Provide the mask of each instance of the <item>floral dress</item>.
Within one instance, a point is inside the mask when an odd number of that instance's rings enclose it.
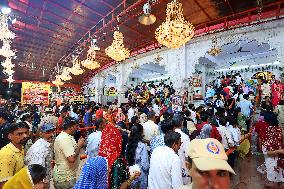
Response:
[[[266,131],[266,138],[264,142],[263,141],[262,149],[264,154],[265,160],[265,164],[267,172],[267,179],[272,182],[284,182],[284,160],[283,156],[268,156],[266,152],[273,151],[280,149],[283,149],[282,129],[280,127],[276,126],[269,126]]]

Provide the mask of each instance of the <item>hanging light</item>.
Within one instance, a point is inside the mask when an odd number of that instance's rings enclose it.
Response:
[[[179,48],[183,45],[187,43],[194,35],[194,26],[189,22],[185,20],[183,13],[183,8],[181,3],[177,2],[177,0],[175,0],[170,3],[167,4],[166,15],[166,19],[156,30],[155,35],[157,40],[160,44],[164,45],[169,48],[175,48],[173,49]]]
[[[15,71],[10,67],[8,68],[3,69],[3,72],[7,75],[13,75]]]
[[[91,45],[88,51],[87,58],[81,62],[82,66],[88,69],[89,69],[93,70],[96,69],[100,67],[100,65],[96,60],[96,52],[101,49],[96,45],[96,39],[92,39],[91,41]]]
[[[10,40],[4,40],[3,43],[3,45],[1,49],[0,50],[0,55],[1,55],[7,58],[15,56],[15,52],[12,50],[11,49]]]
[[[72,73],[74,75],[79,75],[83,74],[84,70],[80,67],[80,61],[78,59],[74,59],[73,62],[73,66],[69,69],[70,73]]]
[[[14,82],[16,80],[14,80],[12,75],[11,75],[7,78],[9,79],[6,79],[9,83],[10,84]]]
[[[154,23],[155,23],[156,19],[156,16],[152,14],[151,13],[151,6],[149,2],[148,2],[144,4],[143,9],[143,14],[140,16],[138,20],[141,24],[146,25],[150,25]]]
[[[58,75],[54,77],[57,78],[53,81],[52,82],[54,85],[59,86],[63,85],[64,84],[60,78],[60,76]]]
[[[72,77],[70,75],[69,69],[71,68],[68,67],[64,67],[61,76],[60,74],[60,79],[64,81],[67,81],[72,79]]]
[[[124,46],[123,42],[123,38],[124,38],[122,33],[118,31],[115,31],[113,36],[114,38],[113,42],[112,42],[111,46],[107,47],[105,50],[106,54],[113,59],[117,61],[121,61],[124,60],[130,56],[130,51],[126,48]]]
[[[214,56],[218,56],[221,52],[222,51],[220,47],[218,46],[217,41],[217,37],[215,36],[212,40],[212,47],[208,52],[209,55]]]

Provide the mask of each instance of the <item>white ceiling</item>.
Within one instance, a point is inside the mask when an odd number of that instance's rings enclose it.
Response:
[[[271,58],[271,56],[275,56],[276,52],[277,53],[276,49],[271,49],[270,45],[266,43],[259,43],[255,40],[252,40],[244,39],[233,43],[229,43],[222,46],[221,49],[221,53],[217,56],[212,56],[207,53],[204,57],[199,58],[201,64],[206,65],[210,67],[224,67],[224,65],[231,65],[229,64],[235,62],[250,61],[248,60],[262,59]]]
[[[139,68],[134,70],[130,75],[130,77],[134,78],[138,78],[142,80],[146,80],[153,79],[166,76],[167,74],[164,67],[159,65],[160,64],[149,63],[151,64],[145,64],[141,66],[139,66]]]

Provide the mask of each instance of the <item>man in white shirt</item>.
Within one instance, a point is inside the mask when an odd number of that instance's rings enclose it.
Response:
[[[95,121],[96,131],[92,133],[88,136],[87,142],[86,153],[88,156],[88,158],[90,158],[98,156],[98,153],[101,140],[102,132],[102,131],[105,127],[106,123],[106,120],[104,118],[100,118]]]
[[[182,176],[182,164],[180,159],[177,153],[180,148],[181,144],[181,136],[178,132],[170,131],[165,134],[164,141],[166,146],[160,146],[155,148],[151,156],[150,163],[150,167],[148,179],[148,185],[149,189],[170,189],[182,186],[183,185]]]
[[[52,169],[51,165],[53,158],[52,144],[53,140],[55,127],[52,123],[47,123],[42,125],[40,129],[41,135],[42,138],[38,139],[29,149],[26,154],[25,159],[26,165],[37,164],[42,165],[42,166],[47,168],[47,181],[50,181],[51,177],[51,169]]]
[[[226,151],[227,150],[229,149],[229,148],[234,146],[234,144],[231,133],[227,127],[226,126],[227,122],[225,118],[221,117],[219,119],[219,127],[217,127],[217,129],[222,138],[222,143]]]
[[[188,171],[185,164],[186,157],[185,153],[188,146],[190,142],[189,136],[183,132],[182,133],[181,127],[182,129],[183,120],[181,116],[181,115],[178,114],[174,116],[173,121],[175,128],[175,132],[179,133],[181,136],[181,141],[182,143],[180,148],[178,152],[178,154],[182,163],[182,170],[183,184],[185,185],[189,184],[190,180],[189,178],[190,178]]]
[[[160,134],[159,130],[159,126],[156,124],[155,123],[155,113],[153,112],[149,112],[147,116],[148,116],[148,121],[143,124],[144,139],[147,141],[151,141],[151,139],[155,136],[159,135]]]
[[[130,108],[129,108],[127,113],[128,117],[128,121],[131,122],[131,119],[134,115],[135,117],[135,110],[134,112],[135,105],[133,104],[132,103]]]

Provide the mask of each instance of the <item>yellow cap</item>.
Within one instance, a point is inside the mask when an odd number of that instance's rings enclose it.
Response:
[[[186,152],[186,153],[192,160],[198,169],[202,171],[217,170],[225,170],[230,172],[233,174],[235,174],[234,170],[231,167],[227,162],[228,158],[226,154],[223,145],[217,140],[212,138],[208,138],[206,139],[195,139],[191,141]]]

